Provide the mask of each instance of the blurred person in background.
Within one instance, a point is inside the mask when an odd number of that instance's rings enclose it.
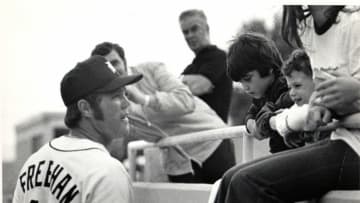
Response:
[[[227,122],[231,99],[232,93],[232,82],[226,73],[226,53],[210,42],[209,27],[205,14],[202,10],[191,9],[182,12],[179,17],[180,28],[189,47],[194,52],[195,57],[191,63],[184,70],[182,74],[182,82],[187,85],[193,94],[200,97],[204,101],[219,115],[224,122]]]

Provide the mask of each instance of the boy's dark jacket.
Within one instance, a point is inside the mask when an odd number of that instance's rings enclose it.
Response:
[[[285,78],[281,76],[276,76],[274,81],[265,92],[265,96],[259,99],[253,99],[253,102],[248,111],[245,117],[245,122],[246,124],[248,119],[252,119],[256,120],[256,133],[258,133],[260,137],[267,138],[269,137],[270,152],[273,153],[285,150],[290,148],[284,142],[283,138],[275,131],[270,128],[269,124],[269,120],[271,116],[275,115],[274,112],[282,108],[287,108],[291,107],[294,103],[291,99],[288,93],[288,87]]]

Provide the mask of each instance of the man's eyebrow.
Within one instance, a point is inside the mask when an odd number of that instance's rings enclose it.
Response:
[[[198,28],[200,26],[197,24],[195,24],[189,27],[189,28],[181,30],[184,32],[187,32],[194,29]]]

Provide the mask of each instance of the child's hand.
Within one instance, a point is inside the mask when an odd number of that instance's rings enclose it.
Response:
[[[256,121],[254,119],[250,119],[247,121],[247,125],[246,125],[249,132],[249,135],[254,137],[259,140],[263,140],[265,138],[263,137],[258,133],[257,134],[256,125]]]
[[[254,119],[248,119],[246,125],[247,129],[249,132],[249,134],[251,134],[255,132],[256,127],[256,123]]]
[[[305,124],[304,130],[307,131],[313,131],[317,129],[321,126],[324,126],[331,121],[332,117],[330,110],[323,106],[313,105],[312,104],[309,108]]]

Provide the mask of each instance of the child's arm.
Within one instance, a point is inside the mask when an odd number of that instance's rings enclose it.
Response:
[[[273,125],[272,120],[271,118],[277,114],[279,109],[284,109],[288,108],[293,105],[294,102],[291,99],[287,91],[279,97],[275,103],[269,102],[266,103],[262,108],[257,115],[256,120],[256,125],[257,133],[259,134],[260,140],[264,139],[269,137],[278,135],[278,133],[274,130],[276,130]]]
[[[246,126],[246,128],[249,134],[252,134],[254,132],[255,128],[255,121],[256,115],[260,109],[258,105],[257,106],[255,102],[253,99],[253,104],[251,104],[246,114],[244,119]]]
[[[281,135],[284,137],[288,134],[295,132],[300,132],[304,130],[306,122],[309,106],[308,104],[303,104],[305,105],[299,106],[295,105],[288,109],[287,109],[273,117],[271,120],[272,126],[275,127],[276,131]]]
[[[307,110],[307,105],[300,106],[294,105],[290,108],[284,109],[283,111],[271,117],[269,121],[271,128],[279,133],[284,139],[285,144],[290,147],[299,147],[304,145],[305,141],[303,130],[305,123],[306,114]]]
[[[253,104],[250,107],[246,115],[245,116],[245,120],[247,132],[249,133],[249,135],[253,136],[257,139],[261,140],[262,139],[257,132],[256,123],[256,116],[259,111],[260,111],[261,107],[261,102],[257,101],[258,100],[253,100]]]

